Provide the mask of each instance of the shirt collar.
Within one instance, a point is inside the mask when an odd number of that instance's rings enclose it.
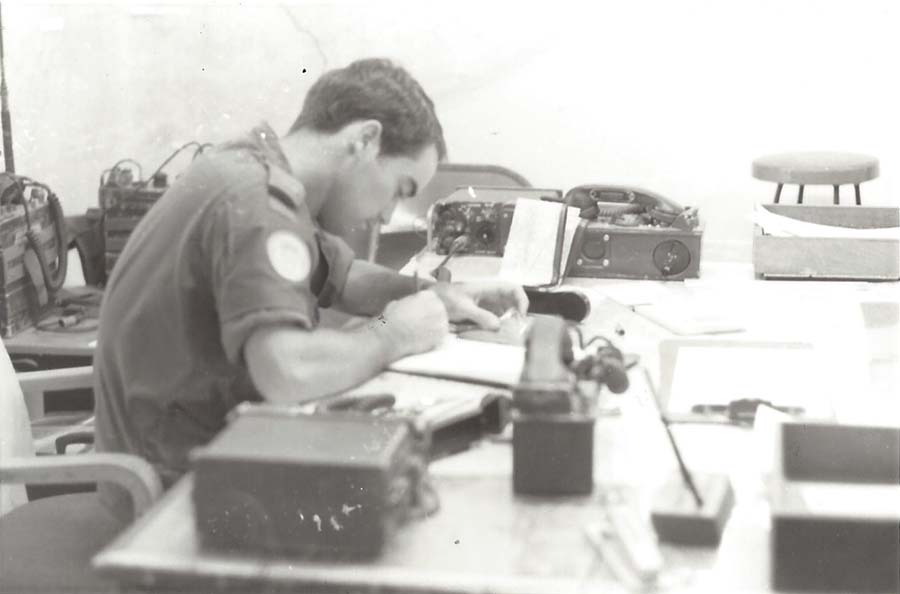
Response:
[[[281,148],[279,138],[269,124],[265,122],[261,122],[250,131],[250,140],[254,146],[260,151],[267,162],[272,163],[285,170],[287,173],[292,174],[292,170]]]

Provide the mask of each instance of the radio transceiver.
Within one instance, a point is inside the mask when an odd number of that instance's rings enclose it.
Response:
[[[419,433],[410,419],[373,416],[362,412],[300,414],[284,410],[244,407],[233,421],[210,444],[194,451],[192,459],[195,476],[193,500],[201,546],[224,552],[249,552],[258,555],[323,559],[358,559],[376,557],[400,526],[420,512],[434,511],[423,508],[426,494],[427,436]]]
[[[36,324],[53,306],[58,292],[63,286],[67,270],[67,257],[66,224],[59,198],[48,186],[26,177],[3,172],[0,176],[0,334],[4,339]]]
[[[462,188],[432,206],[429,216],[429,246],[436,254],[447,255],[453,245],[455,254],[503,256],[515,212],[515,202],[519,197],[561,202],[580,209],[580,220],[574,235],[568,261],[562,263],[564,275],[577,277],[676,280],[699,277],[702,228],[696,208],[682,206],[651,191],[621,186],[583,185],[572,189],[564,196],[557,190],[526,188]],[[463,236],[466,241],[455,241]]]
[[[446,255],[454,241],[461,236],[466,237],[465,247],[456,253],[481,255],[502,256],[512,221],[516,199],[521,197],[557,201],[562,200],[562,193],[558,190],[526,188],[480,187],[459,188],[448,197],[435,203],[430,209],[429,244],[437,254]]]
[[[102,232],[104,248],[104,280],[109,277],[128,239],[140,221],[169,188],[168,174],[162,172],[170,162],[186,149],[194,149],[192,160],[212,145],[208,143],[202,144],[196,141],[191,141],[178,148],[148,177],[144,179],[141,165],[132,159],[123,159],[101,174],[98,196],[99,205],[102,213]]]

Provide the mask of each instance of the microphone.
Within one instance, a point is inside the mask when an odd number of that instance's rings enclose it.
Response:
[[[623,360],[621,351],[614,347],[603,347],[597,354],[597,360],[600,373],[598,377],[613,394],[621,394],[628,389],[628,373],[625,369],[625,364]]]
[[[461,250],[468,246],[469,240],[468,236],[460,235],[451,243],[447,254],[440,263],[431,273],[434,278],[440,282],[450,282],[451,278],[450,272],[446,267],[446,265],[452,257]]]
[[[575,366],[576,375],[588,379],[605,384],[611,392],[617,394],[624,393],[628,389],[630,384],[622,352],[611,343],[607,341],[604,345],[598,348]]]

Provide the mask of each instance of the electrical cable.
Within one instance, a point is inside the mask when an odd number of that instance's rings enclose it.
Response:
[[[163,169],[170,162],[179,154],[184,150],[195,145],[197,149],[194,154],[195,158],[203,149],[204,145],[196,141],[190,141],[177,149],[165,159],[159,167],[148,177],[139,181],[137,186],[143,187],[152,181]]]
[[[113,172],[119,171],[121,165],[128,163],[135,165],[138,171],[138,180],[143,179],[143,172],[142,167],[139,162],[131,158],[126,158],[120,160],[110,168],[103,171],[100,178],[100,185],[103,186],[107,184],[110,178],[106,175],[112,176]]]
[[[11,188],[15,188],[17,192],[9,202],[13,203],[17,197],[23,207],[26,229],[25,236],[29,246],[36,255],[44,283],[50,293],[54,294],[62,288],[67,271],[68,252],[66,242],[65,222],[60,200],[52,190],[46,185],[35,181],[27,177],[8,174],[13,183],[3,190],[0,200],[1,203]],[[51,272],[38,232],[33,229],[31,211],[26,193],[29,188],[39,188],[46,193],[50,217],[53,223],[57,247],[57,264],[55,272]]]

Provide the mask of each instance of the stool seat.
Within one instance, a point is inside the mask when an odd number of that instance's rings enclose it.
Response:
[[[753,176],[758,179],[785,184],[814,185],[831,185],[856,184],[876,178],[879,173],[879,164],[877,158],[867,155],[836,152],[793,152],[764,156],[753,161]]]

